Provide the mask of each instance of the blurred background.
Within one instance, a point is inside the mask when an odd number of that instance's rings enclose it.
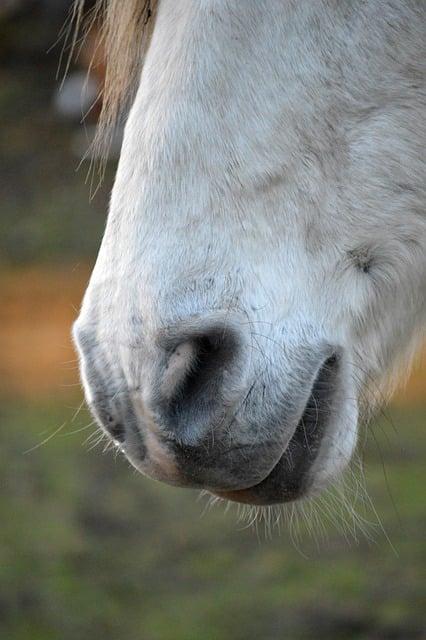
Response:
[[[115,165],[117,139],[102,186],[92,199],[87,160],[83,159],[93,135],[100,104],[90,107],[103,81],[103,60],[99,49],[94,70],[87,79],[87,68],[96,46],[96,23],[60,88],[67,52],[57,77],[63,39],[56,43],[70,8],[70,0],[0,0],[0,415],[0,637],[9,640],[85,640],[100,634],[103,640],[122,638],[149,640],[293,639],[404,640],[425,638],[424,586],[426,510],[424,496],[425,474],[426,369],[424,356],[405,389],[361,436],[360,456],[364,464],[367,495],[354,480],[348,495],[361,520],[357,526],[349,508],[320,501],[317,516],[305,522],[294,515],[248,525],[247,519],[239,520],[237,507],[207,506],[208,500],[191,491],[175,490],[138,476],[123,459],[104,452],[82,401],[75,355],[68,336],[101,239]]]

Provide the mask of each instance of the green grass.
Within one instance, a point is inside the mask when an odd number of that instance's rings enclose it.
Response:
[[[317,543],[306,531],[293,541],[286,526],[266,537],[260,524],[257,531],[238,523],[235,509],[214,508],[203,515],[204,503],[195,492],[169,488],[137,475],[125,461],[82,445],[91,428],[75,433],[90,420],[84,410],[71,425],[72,408],[50,405],[14,403],[7,401],[1,407],[1,477],[0,636],[12,640],[47,640],[88,639],[102,635],[102,639],[187,640],[306,638],[354,640],[422,638],[424,588],[421,577],[425,549],[423,540],[426,518],[423,497],[425,443],[421,441],[424,410],[391,414],[397,432],[386,419],[374,427],[375,438],[369,436],[364,455],[368,489],[387,535],[376,525],[369,528],[374,541],[359,535],[358,542],[345,536],[325,521],[326,537]],[[24,454],[66,420],[67,425],[44,445]],[[374,522],[374,512],[368,507],[365,515]]]

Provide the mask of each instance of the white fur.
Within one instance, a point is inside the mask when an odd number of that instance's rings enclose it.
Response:
[[[218,311],[239,313],[250,330],[251,350],[246,377],[248,382],[267,367],[270,384],[270,404],[290,382],[294,354],[306,345],[322,342],[343,347],[346,398],[316,462],[317,488],[345,467],[355,444],[358,405],[382,388],[400,357],[410,353],[424,325],[426,276],[425,113],[425,6],[423,2],[303,0],[294,1],[254,0],[161,0],[137,95],[129,116],[105,235],[77,325],[77,331],[91,332],[97,343],[120,344],[119,357],[110,358],[111,380],[123,374],[130,389],[141,386],[145,366],[136,359],[139,345],[152,352],[159,330]]]

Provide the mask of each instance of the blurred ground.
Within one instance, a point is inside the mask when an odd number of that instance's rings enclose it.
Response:
[[[0,596],[0,636],[9,640],[61,640],[90,639],[100,634],[106,640],[125,638],[147,640],[287,639],[344,640],[406,640],[424,638],[424,531],[426,520],[423,497],[425,445],[421,438],[423,413],[416,410],[392,411],[392,421],[398,426],[396,435],[387,420],[381,421],[368,441],[365,457],[369,493],[395,551],[378,525],[373,509],[359,501],[358,510],[374,523],[368,528],[373,542],[358,532],[357,540],[351,535],[352,521],[348,518],[347,531],[338,531],[332,521],[340,521],[338,507],[330,514],[322,503],[325,532],[313,521],[318,541],[283,522],[281,536],[276,528],[271,539],[265,539],[263,524],[256,530],[237,523],[236,509],[214,508],[202,517],[204,501],[197,501],[197,493],[169,488],[135,475],[123,460],[101,454],[102,446],[89,452],[90,444],[83,444],[91,430],[85,410],[72,422],[72,416],[80,401],[79,394],[57,401],[52,395],[48,401],[34,403],[27,400],[1,402],[1,449],[0,480],[6,490],[1,497]],[[30,450],[51,435],[66,420],[66,426],[41,447]],[[382,464],[386,466],[388,482],[384,477]]]
[[[244,640],[254,638],[265,640],[405,640],[425,638],[424,585],[426,511],[424,501],[426,443],[424,438],[426,373],[421,365],[404,392],[360,437],[360,454],[365,463],[368,498],[354,480],[347,496],[363,519],[364,534],[356,527],[347,507],[319,502],[320,520],[310,517],[310,524],[282,519],[269,540],[263,524],[248,528],[238,521],[236,508],[215,507],[203,515],[205,503],[196,492],[171,489],[138,476],[123,459],[102,454],[103,443],[91,449],[97,438],[87,412],[81,405],[75,355],[68,337],[102,232],[113,167],[109,171],[104,187],[90,203],[85,164],[77,173],[71,145],[77,124],[59,120],[52,109],[57,55],[45,53],[59,29],[61,16],[47,21],[32,2],[32,8],[0,24],[0,292],[0,484],[0,637],[9,640],[87,640],[102,634],[103,640]]]

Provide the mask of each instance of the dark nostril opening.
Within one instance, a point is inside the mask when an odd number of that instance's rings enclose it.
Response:
[[[123,443],[125,440],[125,428],[123,424],[115,419],[114,416],[107,412],[104,416],[100,415],[101,413],[98,407],[95,411],[99,417],[102,424],[106,430],[116,442]]]
[[[204,336],[193,341],[193,359],[177,387],[175,397],[171,402],[171,410],[180,411],[180,405],[184,402],[199,396],[201,391],[207,386],[212,386],[218,381],[216,379],[218,371],[222,364],[221,360],[220,347],[212,341],[210,337]]]
[[[120,423],[119,423],[112,425],[109,429],[109,431],[113,439],[121,443],[123,443],[125,439],[125,431],[124,426]]]
[[[234,332],[227,328],[219,327],[181,342],[171,353],[161,386],[160,415],[165,426],[179,437],[188,442],[194,439],[223,414],[225,404],[224,399],[224,377],[235,365],[236,356],[238,352],[238,340]]]

